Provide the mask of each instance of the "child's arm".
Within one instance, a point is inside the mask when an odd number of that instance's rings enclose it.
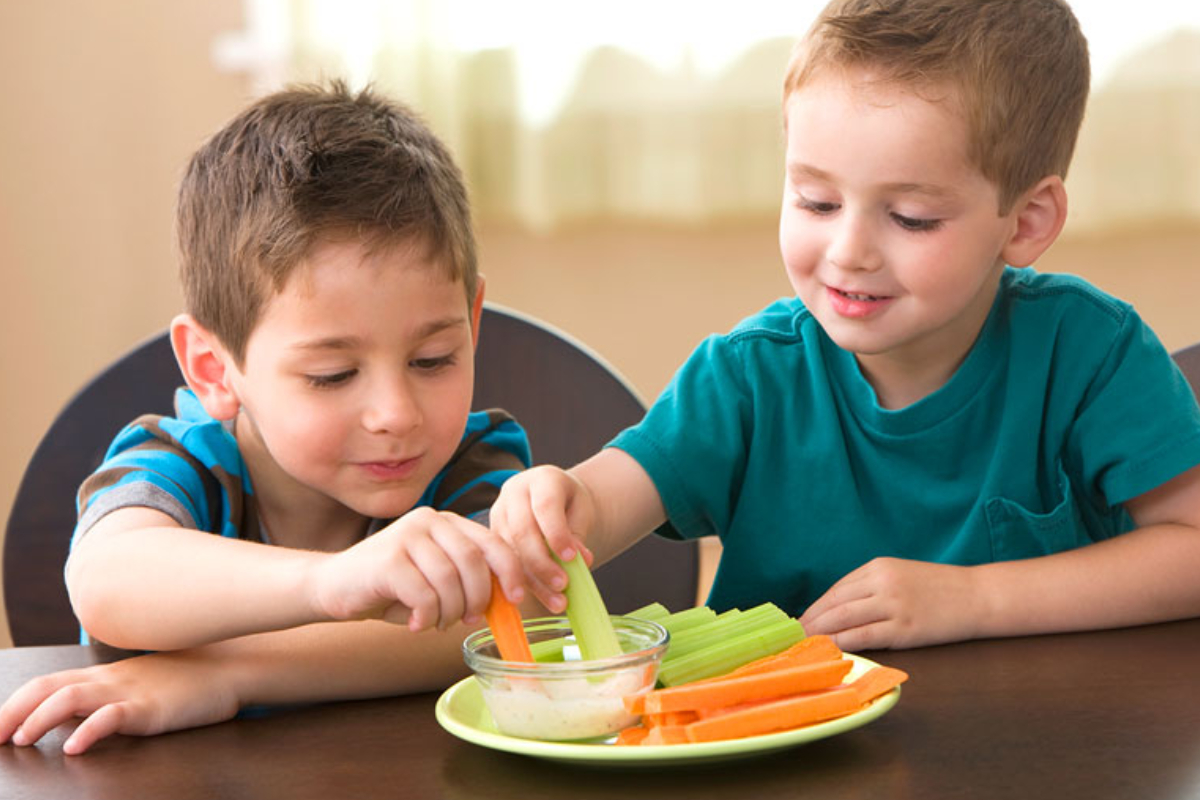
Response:
[[[581,551],[595,566],[611,559],[659,526],[667,518],[659,494],[647,473],[630,455],[616,448],[608,448],[566,472],[553,466],[536,467],[506,481],[491,511],[489,526],[512,544],[523,562],[531,591],[550,610],[557,613],[565,609],[565,598],[561,593],[566,584],[566,573],[551,557],[547,545],[565,561]]]
[[[1039,558],[966,567],[959,567],[893,559],[876,559],[844,577],[806,611],[801,620],[809,634],[827,633],[845,650],[912,647],[967,639],[1118,627],[1200,616],[1200,475],[1198,466],[1126,504],[1137,525],[1137,530],[1092,545]]]
[[[65,752],[82,753],[98,740],[115,733],[150,735],[229,720],[243,707],[386,696],[442,688],[465,671],[459,646],[467,630],[417,634],[395,626],[368,620],[360,623],[325,624],[240,638],[188,650],[135,657],[119,662],[47,675],[30,681],[0,706],[0,744],[32,745],[51,729],[76,717],[86,717],[64,744]]]
[[[450,513],[419,508],[347,550],[334,553],[313,552],[230,539],[181,527],[164,513],[145,508],[126,508],[107,515],[78,541],[66,567],[73,607],[87,632],[111,645],[133,649],[169,650],[193,647],[229,638],[325,621],[378,617],[416,630],[481,618],[490,594],[492,571],[499,577],[509,598],[518,601],[523,596],[521,566],[511,549],[480,525]]]

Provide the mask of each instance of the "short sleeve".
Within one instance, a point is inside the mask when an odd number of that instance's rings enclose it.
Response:
[[[82,535],[106,514],[124,507],[142,506],[156,509],[168,514],[182,526],[220,533],[219,517],[221,507],[220,488],[211,474],[197,458],[181,446],[167,430],[170,419],[147,414],[124,428],[111,445],[102,464],[81,486],[77,496],[78,520],[75,537]]]
[[[727,337],[715,336],[707,338],[687,360],[641,422],[618,435],[608,446],[624,450],[644,468],[654,483],[670,520],[658,532],[668,537],[687,539],[719,534],[728,530],[745,469],[749,432],[751,402],[735,344]]]
[[[1068,443],[1068,456],[1080,466],[1080,472],[1111,505],[1121,504],[1160,485],[1200,462],[1200,409],[1189,385],[1159,339],[1131,309],[1117,329],[1107,354],[1083,398]]]

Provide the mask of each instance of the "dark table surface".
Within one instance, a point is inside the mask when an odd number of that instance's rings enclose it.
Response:
[[[723,763],[651,768],[580,767],[488,750],[456,739],[441,729],[433,716],[437,694],[286,709],[204,728],[149,738],[113,737],[83,756],[65,757],[60,749],[70,726],[60,728],[35,747],[0,746],[0,798],[293,798],[606,798],[921,798],[1088,798],[1200,798],[1200,620],[1112,631],[976,642],[916,650],[867,654],[911,673],[898,705],[882,718],[860,729],[774,754]],[[5,696],[33,675],[116,657],[109,651],[78,646],[0,650],[0,691]]]

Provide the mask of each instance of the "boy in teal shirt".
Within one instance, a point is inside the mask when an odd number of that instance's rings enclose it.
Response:
[[[570,472],[541,467],[507,483],[492,511],[492,525],[518,547],[536,595],[552,609],[562,608],[563,572],[546,554],[546,542],[565,558],[581,547],[602,562],[654,528],[673,537],[719,536],[724,548],[709,601],[717,610],[772,601],[801,617],[809,633],[830,633],[844,649],[917,646],[963,639],[1137,624],[1200,614],[1200,419],[1195,399],[1165,350],[1132,308],[1077,279],[1025,270],[1058,236],[1066,217],[1065,177],[1088,93],[1088,49],[1074,16],[1061,0],[833,0],[798,46],[785,80],[786,168],[779,240],[795,294],[701,345],[640,423]]]
[[[63,744],[67,753],[80,753],[110,733],[151,734],[227,720],[242,707],[367,697],[438,688],[463,666],[460,646],[469,626],[480,624],[496,575],[513,601],[524,595],[517,555],[471,516],[486,513],[504,480],[529,464],[528,442],[517,424],[500,411],[472,412],[474,353],[483,298],[465,185],[447,149],[412,112],[373,93],[336,85],[287,89],[258,100],[217,133],[194,154],[180,190],[177,230],[187,311],[171,322],[171,340],[188,388],[178,393],[176,417],[143,416],[122,432],[80,494],[80,516],[65,574],[74,609],[88,635],[114,646],[156,652],[110,664],[49,675],[27,683],[0,706],[0,743],[33,744],[50,728],[76,717],[85,718]]]

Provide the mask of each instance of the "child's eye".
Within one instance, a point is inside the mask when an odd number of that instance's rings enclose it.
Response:
[[[317,388],[328,388],[337,386],[346,382],[356,374],[358,370],[347,370],[338,373],[318,375],[306,375],[305,378],[312,387]]]
[[[909,217],[892,212],[891,216],[898,225],[905,230],[913,232],[925,232],[936,230],[941,224],[941,220],[935,219],[926,219]]]
[[[456,363],[455,356],[451,355],[413,359],[410,363],[411,366],[422,372],[436,372],[449,367]]]
[[[839,207],[837,203],[818,201],[812,200],[801,195],[798,202],[800,208],[815,215],[822,216],[831,214],[837,211]]]

